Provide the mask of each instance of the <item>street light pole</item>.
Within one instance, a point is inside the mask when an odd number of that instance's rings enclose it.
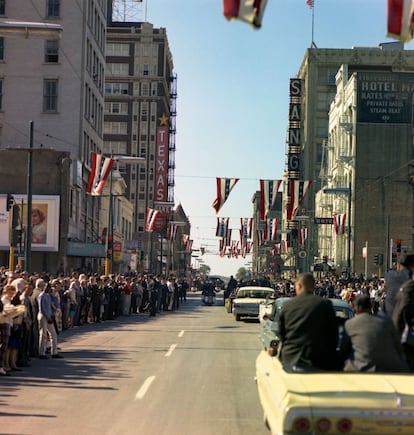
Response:
[[[348,193],[348,235],[347,233],[348,238],[347,242],[348,246],[347,257],[347,269],[348,277],[350,277],[351,273],[351,198],[352,200],[351,195],[352,194],[351,187],[351,182],[349,182]]]
[[[29,146],[28,155],[27,178],[27,207],[26,222],[25,245],[25,270],[30,273],[31,271],[31,238],[32,226],[31,222],[32,206],[32,156],[33,145],[34,137],[33,139],[34,131],[34,124],[31,120],[29,124],[30,126]]]
[[[108,206],[108,221],[106,242],[106,246],[105,271],[105,275],[107,276],[112,273],[113,249],[113,221],[112,198],[112,187],[113,181],[112,170],[111,168],[110,176]]]
[[[112,192],[113,184],[113,167],[110,172],[109,195],[108,217],[108,221],[106,243],[105,273],[106,276],[112,273],[113,269],[114,244],[113,233],[114,222],[113,209],[113,196]],[[134,164],[145,163],[145,158],[139,157],[119,155],[112,155],[111,153],[111,157],[116,163],[122,162],[128,164]]]

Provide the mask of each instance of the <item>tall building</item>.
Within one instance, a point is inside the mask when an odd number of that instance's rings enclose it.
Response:
[[[396,240],[402,240],[406,250],[412,247],[411,232],[413,213],[413,186],[409,184],[413,158],[412,139],[414,72],[396,72],[379,70],[361,71],[349,74],[348,65],[343,64],[336,75],[337,92],[329,113],[329,133],[326,150],[324,185],[318,194],[316,205],[330,212],[337,220],[337,226],[325,226],[324,231],[319,231],[318,246],[342,269],[346,269],[349,263],[358,271],[381,274],[388,268],[392,267],[392,249],[396,247]]]
[[[90,170],[91,151],[102,153],[103,147],[104,70],[105,62],[104,55],[107,5],[105,0],[72,1],[64,2],[60,0],[12,0],[0,2],[0,14],[7,18],[35,22],[60,24],[63,28],[61,37],[38,38],[34,35],[27,38],[0,37],[0,110],[0,149],[5,150],[9,148],[27,147],[29,143],[29,121],[34,123],[33,140],[34,156],[37,149],[53,149],[56,153],[56,165],[68,173],[66,180],[50,179],[55,170],[46,171],[44,160],[34,159],[33,172],[42,177],[34,179],[33,196],[36,202],[36,195],[57,195],[59,200],[57,217],[53,222],[51,215],[47,225],[59,228],[59,243],[50,248],[48,243],[33,243],[33,270],[41,270],[46,266],[50,271],[86,268],[97,270],[104,254],[99,239],[99,199],[86,196],[85,192]],[[26,188],[20,182],[15,188],[11,180],[0,183],[1,193],[26,194]],[[26,153],[20,152],[22,165],[14,169],[16,177],[27,178]],[[43,202],[46,213],[49,205]],[[15,151],[4,151],[5,155]],[[7,249],[3,244],[0,249]]]
[[[348,49],[328,49],[308,48],[296,79],[300,81],[300,111],[295,110],[298,133],[289,137],[288,167],[286,173],[288,179],[294,161],[298,177],[302,180],[313,180],[313,185],[299,212],[299,217],[308,219],[310,231],[306,269],[317,263],[321,263],[324,257],[337,267],[359,273],[365,272],[362,251],[366,241],[379,252],[391,251],[392,246],[386,246],[386,237],[406,240],[406,247],[411,248],[412,193],[408,187],[409,169],[408,163],[412,159],[411,128],[412,121],[410,72],[414,70],[414,52],[405,50],[401,43],[389,43],[374,47],[364,47]],[[350,227],[342,237],[341,242],[335,243],[333,225],[317,218],[332,218],[334,214],[346,213]],[[299,218],[287,223],[285,218],[284,230],[288,232],[299,226]],[[322,188],[331,189],[328,198],[323,195]],[[380,86],[392,86],[392,92],[384,91]],[[284,208],[288,205],[290,198],[285,193]],[[318,205],[315,209],[315,197],[317,193]],[[297,246],[297,240],[293,240],[293,247]],[[296,264],[298,251],[295,247]]]
[[[138,241],[140,267],[157,271],[164,270],[162,248],[167,232],[167,223],[174,205],[175,129],[177,79],[173,71],[173,61],[168,42],[167,34],[165,28],[155,28],[152,24],[145,22],[114,22],[110,21],[107,32],[106,59],[104,153],[141,157],[145,159],[145,165],[119,165],[119,169],[127,184],[127,195],[134,207],[134,216],[132,238]],[[162,214],[153,232],[146,232],[146,216],[148,208],[160,210]]]

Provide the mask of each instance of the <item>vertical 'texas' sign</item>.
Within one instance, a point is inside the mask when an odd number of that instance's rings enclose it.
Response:
[[[168,148],[169,144],[169,134],[168,119],[164,113],[160,120],[160,125],[157,129],[156,146],[156,155],[155,178],[155,192],[154,201],[167,201],[168,189],[168,166],[169,152]]]

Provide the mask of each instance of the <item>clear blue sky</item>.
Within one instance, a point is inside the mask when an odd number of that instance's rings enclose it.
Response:
[[[176,200],[181,202],[192,224],[191,237],[194,241],[194,249],[203,246],[214,253],[202,257],[215,274],[231,275],[250,260],[220,258],[217,253],[218,240],[215,236],[216,214],[211,205],[216,196],[215,176],[240,178],[218,216],[230,218],[230,227],[234,228],[232,238],[238,240],[239,218],[252,216],[252,196],[259,187],[259,179],[282,179],[285,160],[289,79],[296,76],[306,50],[311,44],[312,13],[304,0],[269,0],[260,30],[254,30],[240,21],[227,21],[222,14],[222,0],[147,0],[147,20],[155,26],[166,28],[178,81],[176,155]],[[386,36],[387,0],[315,0],[315,17],[314,40],[318,48],[351,48],[355,46],[376,46],[380,43],[394,41]],[[414,49],[411,42],[405,49]]]

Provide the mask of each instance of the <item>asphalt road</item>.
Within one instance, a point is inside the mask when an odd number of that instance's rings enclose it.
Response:
[[[114,321],[82,326],[59,335],[63,360],[31,360],[31,367],[9,377],[0,377],[0,434],[29,435],[43,434],[84,435],[122,434],[163,435],[234,435],[268,434],[263,423],[262,412],[254,380],[255,359],[260,350],[258,321],[236,322],[232,314],[225,312],[220,295],[215,306],[207,307],[201,304],[200,295],[191,293],[179,310],[150,317],[145,314],[119,318]]]

